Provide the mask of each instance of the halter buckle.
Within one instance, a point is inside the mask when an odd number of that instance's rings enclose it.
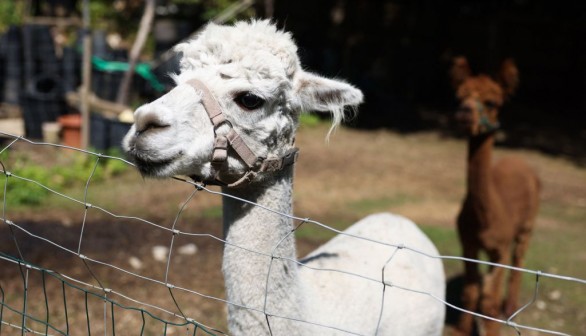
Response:
[[[212,155],[212,159],[211,161],[212,165],[216,167],[223,164],[227,160],[228,140],[225,136],[220,136],[216,135],[214,142],[214,150]]]

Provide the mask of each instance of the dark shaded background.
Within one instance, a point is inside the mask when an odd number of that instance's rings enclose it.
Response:
[[[570,158],[579,164],[586,164],[586,52],[584,47],[586,34],[586,1],[507,0],[257,0],[254,9],[257,17],[265,17],[266,3],[272,3],[274,21],[281,27],[292,32],[299,46],[302,62],[308,70],[345,79],[359,87],[366,95],[357,118],[349,122],[349,126],[368,129],[387,128],[407,132],[438,128],[449,135],[454,135],[450,123],[456,103],[447,75],[451,60],[456,55],[466,55],[475,72],[494,73],[504,58],[513,57],[519,67],[521,80],[518,92],[503,108],[501,113],[502,135],[499,145],[531,148]],[[218,10],[219,2],[214,0],[157,0],[158,9],[153,31],[155,57],[199,28]],[[128,0],[130,10],[121,12],[129,17],[119,18],[117,30],[135,27],[142,13],[143,0]],[[175,69],[172,65],[164,64],[157,69],[161,81],[170,84],[167,73]],[[40,4],[57,0],[33,0],[33,7],[43,8]],[[76,4],[77,0],[64,0]]]
[[[402,131],[415,131],[432,127],[450,131],[450,117],[455,105],[454,97],[447,75],[452,57],[456,55],[467,55],[474,72],[495,73],[504,58],[513,56],[519,68],[521,79],[520,89],[500,114],[504,133],[502,145],[536,148],[550,153],[569,156],[583,163],[586,152],[586,52],[584,47],[586,34],[586,1],[533,1],[527,0],[505,1],[431,1],[306,0],[289,1],[276,0],[274,18],[279,25],[292,32],[300,48],[302,62],[308,69],[328,75],[347,79],[363,90],[366,98],[358,117],[350,123],[353,127],[368,128],[390,128]]]

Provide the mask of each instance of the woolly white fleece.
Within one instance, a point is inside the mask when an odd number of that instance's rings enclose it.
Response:
[[[441,260],[422,256],[402,248],[395,253],[395,248],[342,235],[335,238],[302,260],[308,267],[297,265],[292,220],[263,209],[224,196],[224,228],[227,244],[224,251],[223,268],[228,302],[230,333],[236,335],[267,335],[270,331],[274,335],[342,335],[344,330],[370,336],[376,332],[378,318],[382,316],[378,335],[441,335],[445,306],[431,297],[444,298],[445,285]],[[250,21],[228,26],[208,25],[195,40],[176,46],[183,54],[180,73],[175,75],[177,86],[168,94],[135,110],[135,123],[124,140],[124,147],[143,173],[150,176],[196,175],[206,179],[214,177],[211,162],[215,134],[223,134],[229,130],[227,124],[214,130],[201,102],[201,93],[185,82],[195,77],[207,85],[233,127],[258,157],[279,157],[293,147],[299,114],[305,111],[327,111],[333,115],[333,128],[343,119],[344,107],[356,107],[364,99],[360,90],[340,80],[327,79],[301,69],[296,47],[289,33],[279,31],[270,21]],[[346,233],[388,243],[403,244],[433,256],[439,255],[431,241],[410,220],[390,214],[377,214],[365,218],[348,229]],[[263,206],[288,214],[292,213],[293,167],[281,171],[260,174],[247,186],[235,189],[225,188],[224,192],[253,201]],[[234,152],[229,151],[228,159],[219,174],[225,180],[235,179],[247,168]],[[246,93],[259,97],[265,103],[251,110],[244,108],[239,100]],[[430,294],[428,295],[401,290],[399,286]],[[383,293],[382,276],[385,265],[384,280],[388,285]],[[358,277],[325,269],[356,273]],[[314,322],[328,327],[314,326]]]

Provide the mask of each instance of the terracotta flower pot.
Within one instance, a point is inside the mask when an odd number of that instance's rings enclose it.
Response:
[[[59,116],[58,121],[61,126],[62,138],[62,144],[68,146],[79,148],[81,147],[81,116],[78,114],[71,114],[67,115]]]

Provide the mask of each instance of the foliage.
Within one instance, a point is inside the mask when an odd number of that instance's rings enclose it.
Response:
[[[0,32],[3,32],[7,30],[9,26],[13,25],[17,25],[21,24],[24,16],[25,5],[25,1],[21,0],[14,0],[12,1],[0,1]]]
[[[144,9],[143,1],[135,1],[121,0],[115,1],[113,5],[111,0],[94,0],[90,2],[91,23],[93,28],[118,32],[124,37],[130,37],[136,34],[136,30]],[[208,21],[223,11],[239,1],[240,0],[167,0],[165,4],[191,8],[188,12],[196,11],[192,21]],[[253,15],[253,10],[248,10],[236,18],[249,17]]]
[[[49,167],[33,162],[27,154],[11,154],[3,153],[0,157],[0,161],[11,163],[5,167],[10,173],[0,177],[0,186],[3,196],[6,189],[6,204],[11,205],[19,205],[34,206],[41,205],[44,199],[51,193],[47,188],[62,192],[67,189],[84,187],[90,177],[92,182],[99,182],[121,174],[128,168],[127,164],[119,160],[102,158],[98,158],[75,152],[64,158],[60,158],[58,163]],[[115,151],[110,156],[116,156]]]

